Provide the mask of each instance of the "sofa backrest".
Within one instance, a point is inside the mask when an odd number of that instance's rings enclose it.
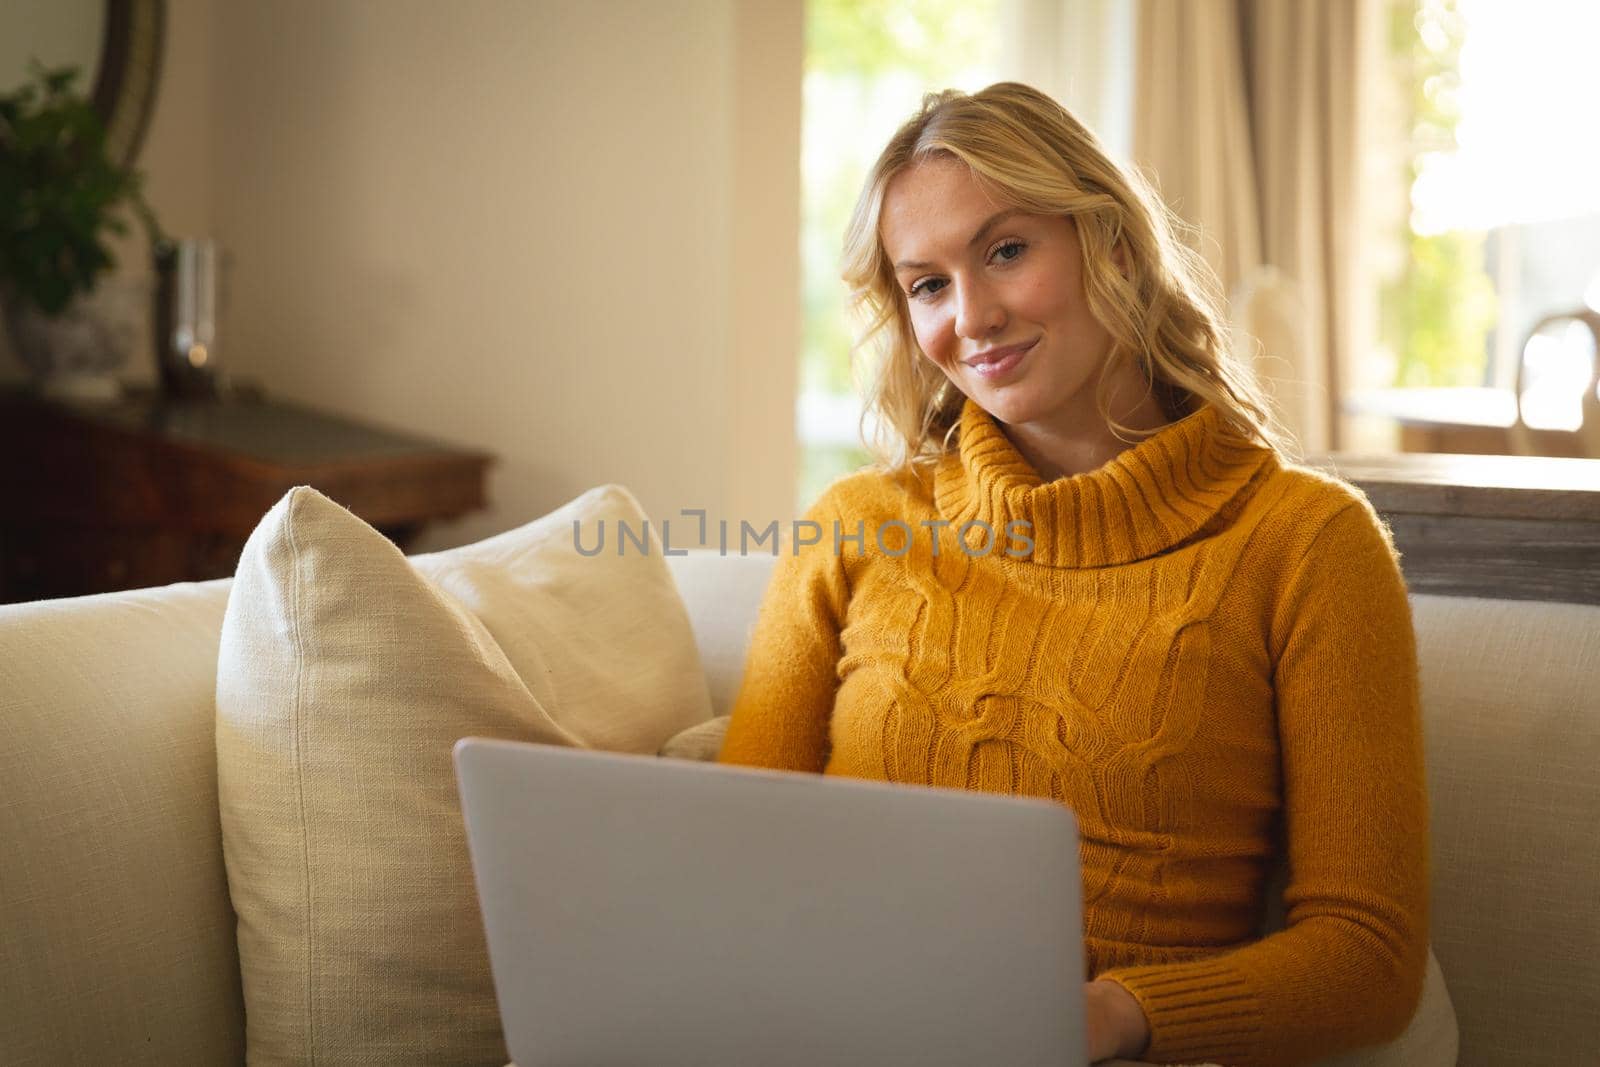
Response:
[[[719,556],[709,551],[691,551],[685,555],[665,557],[687,609],[707,678],[714,716],[729,714],[742,675],[751,633],[777,558],[761,554]]]
[[[1412,595],[1418,641],[1431,809],[1432,881],[1432,942],[1459,1020],[1461,1067],[1508,1064],[1542,1067],[1593,1061],[1600,1010],[1600,769],[1600,606]]]
[[[0,1033],[0,1059],[9,1064],[117,1063],[242,1064],[244,1018],[233,914],[227,894],[217,801],[213,708],[218,644],[228,584],[224,581],[0,607]]]

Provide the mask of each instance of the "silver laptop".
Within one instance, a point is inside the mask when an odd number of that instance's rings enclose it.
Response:
[[[1082,1024],[1084,973],[1076,825],[1066,806],[1045,801],[468,738],[455,746],[457,772],[505,1036],[516,1067],[591,1065],[727,1067],[757,1065],[1083,1065],[1087,1060]]]

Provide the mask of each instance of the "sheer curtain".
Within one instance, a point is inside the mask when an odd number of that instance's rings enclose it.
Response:
[[[1132,151],[1132,131],[1135,0],[1005,0],[1003,36],[1002,76],[1034,86],[1062,103],[1097,134],[1104,146],[1120,162],[1128,162]]]
[[[1007,35],[1007,73],[1051,93],[1098,132],[1113,154],[1145,171],[1179,215],[1198,230],[1197,247],[1220,276],[1243,353],[1276,402],[1279,416],[1307,453],[1340,447],[1338,399],[1358,360],[1363,339],[1373,336],[1374,288],[1361,283],[1360,157],[1368,93],[1380,74],[1382,11],[1378,0],[1009,0]]]
[[[1164,196],[1177,212],[1204,233],[1200,248],[1221,276],[1237,324],[1255,356],[1256,370],[1278,403],[1280,417],[1308,453],[1339,447],[1339,387],[1372,320],[1372,297],[1360,280],[1360,146],[1364,85],[1376,75],[1381,12],[1375,0],[1323,0],[1317,3],[1287,3],[1276,0],[1137,0],[1133,159],[1157,177]]]

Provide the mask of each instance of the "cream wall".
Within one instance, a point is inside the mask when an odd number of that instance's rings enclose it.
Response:
[[[703,506],[715,516],[786,517],[792,513],[795,471],[793,404],[798,326],[798,169],[802,28],[800,0],[742,5],[728,0],[469,3],[339,1],[335,3],[220,4],[215,15],[215,231],[234,255],[226,360],[281,395],[490,450],[500,457],[491,484],[493,510],[433,531],[425,548],[469,540],[536,516],[592,485],[613,480],[634,488],[652,516]]]
[[[525,521],[602,481],[628,484],[657,518],[687,507],[762,522],[793,515],[796,469],[794,416],[799,328],[799,161],[803,0],[479,0],[449,5],[423,0],[246,3],[229,0],[171,0],[167,73],[144,159],[153,202],[176,234],[215,233],[233,258],[218,348],[226,368],[282,397],[494,452],[490,511],[431,529],[419,549],[446,547]]]

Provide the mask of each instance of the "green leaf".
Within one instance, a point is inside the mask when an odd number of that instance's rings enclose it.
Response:
[[[113,263],[106,239],[128,232],[126,212],[130,207],[153,244],[162,237],[160,226],[143,196],[140,174],[111,160],[107,152],[104,127],[90,104],[74,87],[80,72],[70,67],[48,69],[34,61],[30,68],[31,80],[10,93],[0,94],[0,284],[49,315],[59,313],[77,296],[91,290]]]

